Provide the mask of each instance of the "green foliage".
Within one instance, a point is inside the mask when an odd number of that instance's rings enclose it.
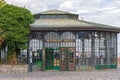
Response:
[[[26,43],[28,39],[28,35],[30,30],[29,30],[30,28],[29,27],[30,23],[34,22],[33,21],[33,17],[31,13],[27,9],[11,5],[5,5],[0,11],[0,30],[1,28],[5,35],[5,41],[6,45],[10,47],[11,48],[15,49],[16,48],[21,49],[19,48],[24,48],[26,47]]]
[[[6,3],[4,0],[0,0],[0,8],[4,6]]]
[[[26,42],[27,44],[28,36],[30,31],[30,27],[29,26],[33,21],[33,17],[30,11],[24,8],[19,7],[11,5],[5,5],[1,8],[0,9],[0,36],[4,35],[4,43],[3,41],[4,45],[4,46],[8,46],[8,50],[11,52],[17,52],[15,51],[22,49],[20,48],[25,49],[27,47]]]

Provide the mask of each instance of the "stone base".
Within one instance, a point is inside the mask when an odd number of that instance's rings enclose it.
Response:
[[[0,65],[0,73],[24,73],[28,72],[28,65]]]

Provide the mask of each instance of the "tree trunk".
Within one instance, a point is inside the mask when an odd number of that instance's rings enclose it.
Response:
[[[11,65],[17,64],[17,60],[16,51],[14,51],[8,55],[8,64],[13,64]]]

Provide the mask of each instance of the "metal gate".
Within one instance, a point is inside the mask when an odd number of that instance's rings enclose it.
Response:
[[[38,51],[33,51],[32,54],[32,71],[38,71],[42,70],[42,63],[43,65],[42,58],[42,50],[36,50]]]

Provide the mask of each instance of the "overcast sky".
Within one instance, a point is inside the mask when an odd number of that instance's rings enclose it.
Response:
[[[7,3],[23,7],[25,7],[30,10],[33,14],[36,13],[42,12],[43,11],[55,9],[71,12],[76,13],[80,15],[80,17],[83,17],[84,19],[84,20],[100,23],[104,24],[111,25],[115,26],[120,27],[120,0],[5,0]],[[118,51],[120,54],[120,35],[119,33],[118,42]]]

